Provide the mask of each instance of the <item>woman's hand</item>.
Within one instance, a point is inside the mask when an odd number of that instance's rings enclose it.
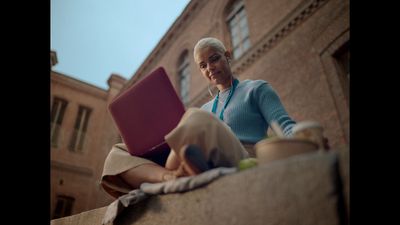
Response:
[[[176,170],[169,171],[163,174],[162,179],[164,181],[174,180],[175,179],[179,177],[188,176],[189,174],[185,171],[183,162],[182,164],[181,162],[180,164]]]

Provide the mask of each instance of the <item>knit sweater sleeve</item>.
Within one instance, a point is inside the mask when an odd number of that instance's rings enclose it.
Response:
[[[291,136],[292,132],[292,128],[296,122],[290,118],[283,105],[279,97],[271,85],[264,81],[259,80],[257,83],[253,92],[253,98],[261,113],[269,126],[272,121],[276,121],[282,129],[285,136]]]

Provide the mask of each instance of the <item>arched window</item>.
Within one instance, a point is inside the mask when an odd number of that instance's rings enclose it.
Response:
[[[233,58],[236,59],[240,58],[246,50],[248,50],[250,47],[249,31],[248,27],[246,11],[244,5],[243,0],[237,0],[228,6],[227,13],[227,17],[226,19],[231,39],[232,46],[233,50]]]
[[[189,59],[189,55],[187,50],[181,54],[181,55],[179,59],[178,66],[178,73],[179,81],[180,95],[182,100],[185,105],[189,102],[189,98],[190,80],[190,74]]]

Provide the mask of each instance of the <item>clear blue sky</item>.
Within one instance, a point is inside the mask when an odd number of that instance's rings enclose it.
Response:
[[[51,0],[51,50],[57,52],[58,64],[52,69],[104,89],[108,89],[107,80],[111,73],[116,73],[128,79],[132,76],[182,12],[190,0]]]

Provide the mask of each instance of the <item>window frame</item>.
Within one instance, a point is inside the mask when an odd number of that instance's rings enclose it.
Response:
[[[349,143],[350,138],[349,123],[349,107],[350,95],[346,97],[346,92],[350,92],[350,79],[349,82],[349,86],[347,91],[345,90],[341,81],[340,80],[341,72],[338,66],[337,58],[336,60],[334,55],[339,53],[343,46],[348,45],[350,55],[350,35],[349,28],[345,28],[339,35],[331,36],[327,36],[334,32],[325,32],[314,42],[313,47],[314,50],[319,56],[329,89],[334,101],[340,123],[340,125],[344,135],[343,137],[345,142]]]
[[[59,138],[62,132],[61,126],[64,119],[66,110],[69,102],[66,99],[58,97],[53,97],[50,122],[51,127],[50,130],[50,136],[51,146],[55,148],[59,148],[59,142],[60,138]],[[53,111],[56,110],[55,112]]]
[[[83,105],[79,105],[78,110],[76,116],[75,123],[70,141],[69,147],[68,147],[70,151],[75,152],[83,152],[85,143],[86,140],[87,142],[87,129],[92,111],[93,111],[92,108]]]
[[[56,197],[56,201],[52,217],[52,219],[55,219],[63,217],[72,215],[73,207],[75,202],[75,198],[70,196],[62,195],[57,195]]]
[[[349,41],[347,41],[340,46],[332,55],[332,56],[334,60],[337,72],[337,75],[342,88],[342,90],[347,102],[348,105],[349,103],[349,94],[350,84],[349,86],[350,78],[350,45]],[[342,61],[347,61],[345,62]]]
[[[250,33],[246,10],[245,5],[243,0],[237,0],[230,3],[226,10],[225,24],[226,24],[232,48],[233,59],[238,59],[242,56],[251,48]],[[234,40],[239,40],[236,44]],[[242,24],[246,24],[243,27]],[[234,33],[238,33],[235,36]],[[243,31],[246,30],[246,32]]]
[[[180,56],[178,62],[178,73],[179,93],[183,103],[186,105],[190,102],[190,65],[189,54],[188,50],[185,50]]]

